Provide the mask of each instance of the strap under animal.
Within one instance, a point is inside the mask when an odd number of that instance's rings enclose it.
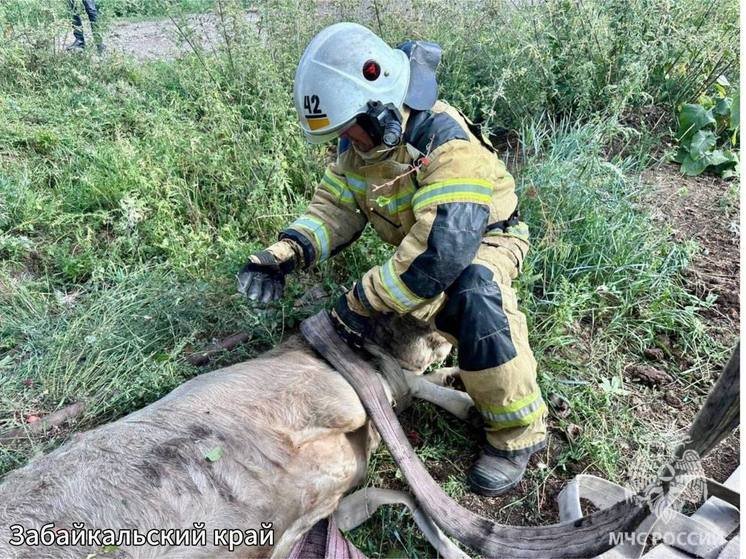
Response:
[[[594,557],[609,549],[613,541],[608,534],[624,534],[633,532],[649,513],[647,505],[639,499],[624,500],[608,508],[574,521],[545,526],[530,527],[502,525],[463,508],[447,495],[430,475],[414,452],[388,401],[382,384],[372,366],[356,353],[338,336],[325,310],[301,323],[301,333],[313,348],[326,359],[354,388],[423,510],[449,535],[486,556],[510,559],[561,558]]]

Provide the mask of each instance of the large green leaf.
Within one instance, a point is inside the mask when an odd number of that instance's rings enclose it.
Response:
[[[720,166],[725,167],[736,164],[736,159],[732,151],[726,150],[722,150],[718,149],[720,150],[715,150],[706,156],[706,160],[709,166],[719,167]]]
[[[732,130],[737,130],[740,125],[740,91],[736,91],[733,97],[732,109],[730,116],[730,124],[729,128]]]
[[[689,148],[689,155],[692,159],[697,160],[705,156],[706,153],[715,146],[717,139],[716,135],[711,130],[700,130],[692,137]]]
[[[715,105],[713,109],[714,114],[722,117],[726,117],[730,115],[731,110],[733,102],[733,98],[725,97],[719,100]]]
[[[701,158],[697,160],[692,159],[690,156],[687,156],[682,163],[681,169],[683,174],[690,176],[695,176],[700,174],[708,167],[708,163],[706,158]]]
[[[740,177],[740,163],[738,159],[737,155],[734,154],[735,165],[733,167],[725,169],[722,174],[722,176],[724,179]]]
[[[737,156],[731,151],[718,149],[706,154],[699,159],[695,159],[688,155],[684,159],[681,166],[681,170],[684,175],[695,176],[700,174],[709,168],[720,174],[730,168],[734,167],[738,161]]]
[[[679,114],[679,127],[677,136],[680,142],[690,138],[700,130],[705,127],[716,122],[712,114],[712,110],[706,110],[701,105],[695,104],[685,104],[682,108]]]

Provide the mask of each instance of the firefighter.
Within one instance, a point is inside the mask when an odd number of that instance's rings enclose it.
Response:
[[[437,99],[436,67],[440,61],[441,49],[433,43],[410,41],[394,49],[365,27],[351,23],[339,23],[323,29],[306,48],[295,74],[294,99],[304,134],[311,143],[321,144],[338,138],[336,161],[328,166],[306,212],[280,233],[278,242],[251,256],[238,275],[238,289],[250,299],[266,303],[282,296],[285,276],[295,269],[311,267],[335,255],[356,240],[369,222],[383,241],[397,247],[389,259],[368,271],[337,301],[331,314],[342,337],[353,346],[361,346],[371,332],[371,317],[378,313],[408,314],[431,324],[457,347],[461,380],[484,419],[487,444],[468,474],[468,482],[475,493],[496,496],[516,486],[524,474],[530,455],[544,447],[546,409],[536,379],[536,363],[528,342],[527,325],[512,287],[529,245],[527,227],[518,217],[514,180],[480,131],[455,108]]]

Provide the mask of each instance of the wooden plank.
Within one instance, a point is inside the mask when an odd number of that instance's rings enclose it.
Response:
[[[740,517],[739,510],[717,497],[711,497],[690,517],[697,522],[703,524],[706,528],[697,532],[706,532],[707,538],[725,538],[739,526]],[[659,544],[642,557],[646,559],[666,559],[691,558],[691,556],[667,545]],[[738,535],[732,541],[725,543],[717,559],[734,559],[738,557],[739,547]],[[735,491],[739,487],[740,471],[740,465],[723,485]],[[712,547],[708,545],[687,549],[687,551],[695,552],[700,551],[699,556],[711,556],[706,552]],[[672,528],[675,533],[676,527],[669,525],[665,528]]]
[[[740,422],[740,341],[736,346],[728,362],[690,428],[688,442],[675,451],[677,456],[683,456],[684,451],[690,449],[696,451],[702,458],[724,438],[733,432]]]
[[[656,546],[640,558],[643,559],[692,559],[692,556],[677,549],[666,545],[661,544]]]
[[[731,533],[739,526],[740,518],[739,510],[726,502],[716,497],[710,497],[692,516],[692,517],[705,524],[714,532],[726,537]],[[739,488],[740,473],[740,465],[727,480],[724,485],[729,488],[736,490]]]
[[[688,554],[671,547],[661,544],[656,546],[647,553],[643,555],[641,559],[692,559],[692,556]]]
[[[736,491],[712,479],[707,478],[706,483],[708,496],[716,497],[735,507],[740,509],[740,494]]]
[[[693,516],[689,517],[678,512],[669,511],[669,514],[665,516],[666,521],[659,520],[652,532],[659,534],[663,541],[660,545],[664,547],[670,547],[690,554],[695,557],[713,557],[727,544],[726,540],[720,533],[709,530],[706,524],[700,522]]]

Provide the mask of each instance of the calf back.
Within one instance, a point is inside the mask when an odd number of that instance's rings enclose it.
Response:
[[[204,522],[206,547],[164,546],[121,546],[107,551],[121,557],[257,557],[285,555],[294,541],[320,519],[332,513],[343,493],[364,479],[368,455],[379,439],[368,423],[362,405],[350,385],[295,337],[259,358],[196,377],[153,404],[118,421],[78,435],[57,450],[8,475],[0,487],[0,547],[0,557],[77,558],[103,551],[95,546],[32,547],[10,545],[12,524],[28,530],[53,522],[56,529],[71,530],[74,523],[84,523],[84,529],[136,529],[141,535],[152,529],[199,530]],[[260,530],[272,522],[274,546],[241,546],[231,552],[214,530]]]

